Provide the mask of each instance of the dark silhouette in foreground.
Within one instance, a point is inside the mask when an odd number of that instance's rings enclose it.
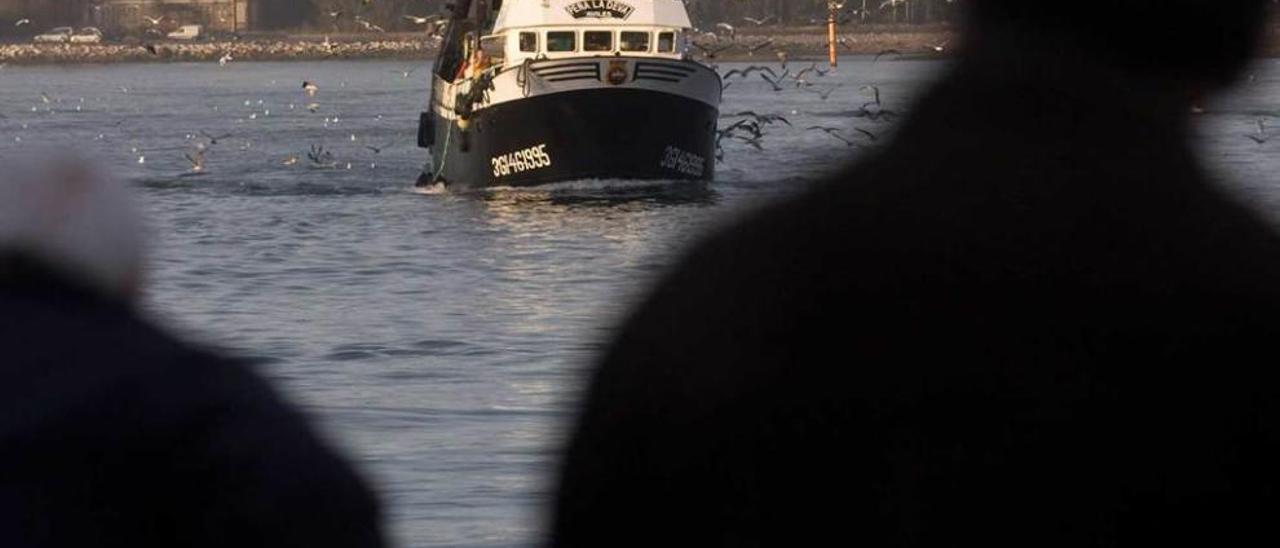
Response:
[[[1280,531],[1271,526],[1280,487],[1280,396],[1274,345],[1280,338],[1280,241],[1267,223],[1211,183],[1189,145],[1189,89],[1226,85],[1241,70],[1260,21],[1262,1],[1219,3],[1206,12],[1189,0],[1117,2],[1093,24],[1060,1],[977,0],[968,42],[957,64],[920,100],[891,145],[813,192],[757,214],[698,245],[632,315],[596,372],[563,466],[550,543],[555,546],[942,546],[946,545],[1117,546],[1276,544]],[[1139,28],[1178,37],[1167,52],[1153,49]]]
[[[40,547],[381,547],[376,501],[360,479],[311,430],[305,421],[245,366],[184,344],[151,326],[133,310],[141,248],[119,188],[109,188],[79,167],[38,170],[41,180],[10,180],[14,165],[9,164],[0,181],[0,257],[0,547]],[[73,163],[55,160],[45,163],[65,166]]]

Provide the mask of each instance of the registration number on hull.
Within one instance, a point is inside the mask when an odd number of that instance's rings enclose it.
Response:
[[[499,178],[528,171],[549,168],[552,164],[551,156],[546,152],[547,144],[541,144],[513,152],[492,157],[491,162],[494,177]]]
[[[704,175],[706,161],[703,156],[689,152],[673,146],[668,146],[660,163],[660,167],[678,172],[685,175],[699,177]]]

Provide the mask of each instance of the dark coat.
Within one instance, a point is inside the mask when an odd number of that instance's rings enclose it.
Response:
[[[595,374],[564,464],[551,537],[554,546],[970,546],[1017,543],[1023,546],[1156,546],[1177,541],[1227,546],[1261,534],[1260,544],[1275,544],[1280,446],[1275,344],[1280,338],[1280,243],[1270,226],[1211,182],[1191,151],[1186,109],[1176,82],[1141,81],[1062,52],[1018,53],[1012,49],[963,60],[919,101],[892,144],[814,191],[766,210],[708,239],[689,253],[626,323]]]
[[[191,547],[381,547],[376,501],[362,481],[265,382],[245,366],[183,344],[140,319],[131,309],[60,281],[32,263],[11,257],[0,260],[0,545],[7,548],[180,546]]]

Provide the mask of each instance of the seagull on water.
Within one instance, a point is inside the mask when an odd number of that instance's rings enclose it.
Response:
[[[1256,122],[1256,132],[1253,134],[1248,134],[1245,136],[1259,144],[1264,144],[1271,138],[1267,131],[1265,120],[1266,119],[1260,118]]]
[[[194,156],[189,153],[184,153],[184,156],[191,165],[190,169],[190,173],[202,173],[204,170],[204,147],[198,147],[195,151]]]
[[[301,86],[304,90],[308,96],[314,97],[318,90],[318,86],[314,83],[309,81],[303,81]]]

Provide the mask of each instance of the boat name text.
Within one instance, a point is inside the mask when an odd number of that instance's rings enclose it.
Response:
[[[679,149],[673,146],[668,146],[665,151],[663,159],[660,163],[660,167],[673,170],[689,176],[704,176],[706,160],[703,156]]]
[[[529,148],[491,158],[491,162],[493,169],[493,177],[498,178],[513,174],[538,169],[542,169],[552,166],[552,161],[550,156],[546,151],[547,144],[541,144]]]
[[[628,19],[636,8],[628,4],[614,0],[581,0],[567,5],[565,10],[576,19],[580,19],[588,17],[597,18],[605,18]]]

